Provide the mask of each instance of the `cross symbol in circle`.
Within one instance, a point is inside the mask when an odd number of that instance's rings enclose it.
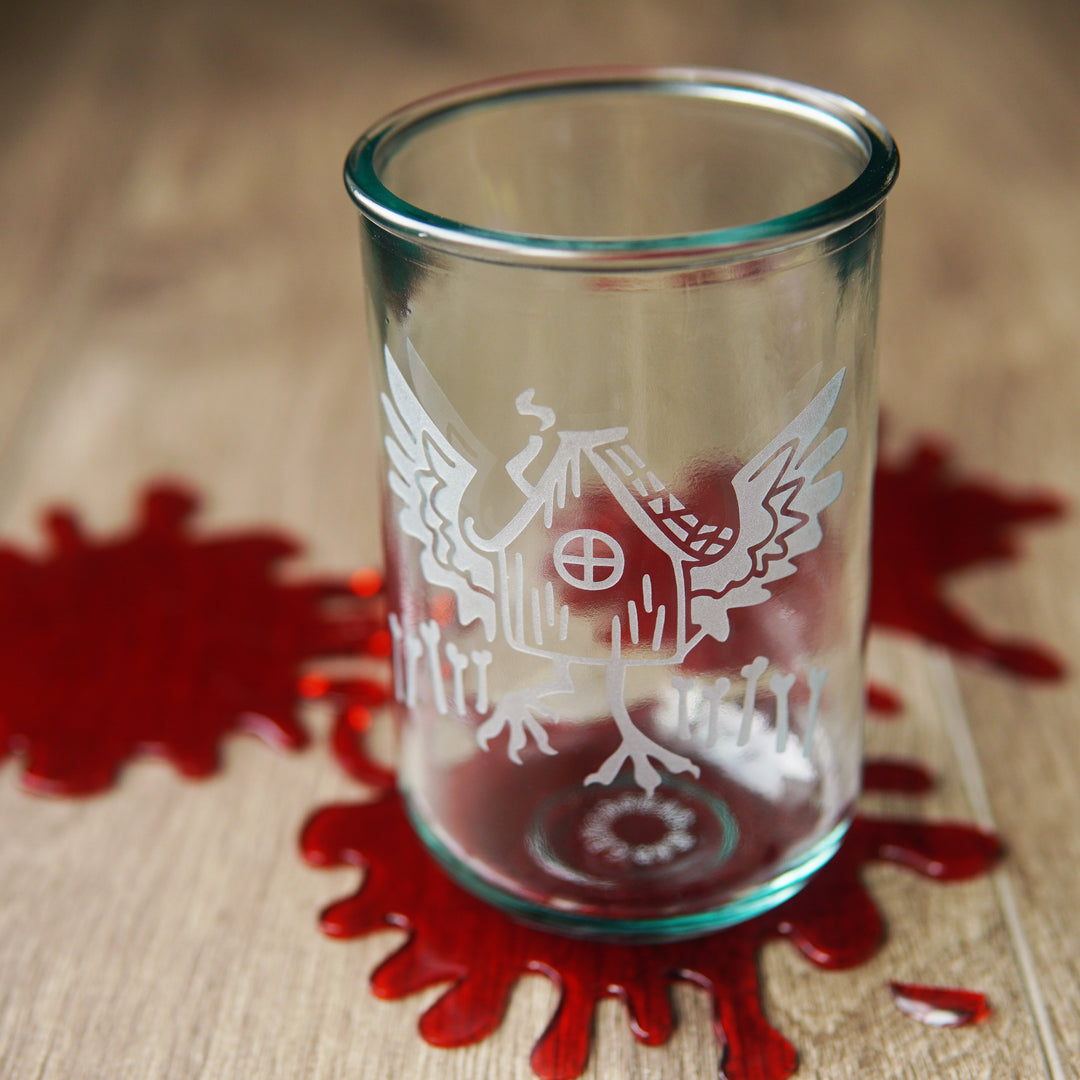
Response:
[[[617,541],[609,535],[598,530],[584,529],[565,533],[556,543],[554,551],[554,562],[556,570],[562,579],[574,587],[589,591],[600,591],[614,586],[621,578],[625,562],[623,551]]]

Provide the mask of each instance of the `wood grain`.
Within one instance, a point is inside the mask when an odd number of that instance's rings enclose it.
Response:
[[[921,429],[945,433],[970,469],[1080,497],[1080,305],[1080,167],[1076,12],[1051,2],[734,2],[615,0],[516,6],[485,0],[337,3],[49,0],[3,16],[0,50],[0,536],[34,546],[42,504],[67,500],[103,531],[127,521],[136,487],[159,474],[185,476],[209,496],[203,525],[278,523],[308,541],[307,569],[342,572],[379,556],[356,224],[338,178],[345,148],[362,126],[396,104],[455,82],[518,69],[590,62],[673,62],[763,69],[848,93],[883,117],[898,136],[905,164],[890,206],[881,338],[883,399],[899,446]],[[394,1004],[371,998],[365,976],[401,935],[343,944],[315,932],[317,910],[356,884],[353,873],[310,871],[294,853],[299,824],[316,805],[355,795],[321,746],[289,759],[240,738],[230,745],[223,775],[196,785],[151,762],[130,767],[116,791],[88,801],[46,802],[22,794],[10,764],[0,778],[0,1074],[4,1078],[326,1078],[529,1077],[528,1053],[556,1001],[539,976],[522,982],[506,1025],[489,1042],[454,1052],[427,1047],[414,1022],[434,993]],[[800,1077],[1062,1078],[1080,1075],[1080,948],[1073,920],[1080,905],[1080,702],[1075,682],[1039,687],[948,660],[911,641],[879,637],[872,667],[908,700],[903,722],[870,726],[871,747],[930,761],[943,780],[930,800],[877,799],[887,810],[992,822],[1009,841],[1008,861],[993,879],[941,888],[888,868],[871,873],[893,933],[875,961],[850,973],[818,973],[779,943],[763,959],[771,1020],[801,1049]],[[975,572],[956,583],[956,595],[992,627],[1047,640],[1080,668],[1079,534],[1073,520],[1031,533],[1021,564]],[[615,1003],[601,1008],[589,1078],[715,1077],[718,1059],[704,996],[687,987],[676,994],[683,1025],[665,1049],[636,1046]],[[888,998],[888,978],[972,986],[990,994],[994,1020],[966,1031],[932,1031],[901,1016]]]

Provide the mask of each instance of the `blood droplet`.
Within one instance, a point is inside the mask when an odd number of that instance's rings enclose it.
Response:
[[[328,692],[330,685],[329,678],[317,672],[311,672],[302,676],[298,683],[298,691],[303,698],[316,699],[322,697]]]
[[[934,1027],[961,1027],[983,1022],[990,1017],[991,1011],[985,993],[963,989],[921,985],[892,981],[889,985],[898,1008],[906,1015],[924,1024]]]
[[[366,642],[366,651],[373,657],[388,659],[392,654],[392,636],[388,630],[380,629],[371,633]]]
[[[370,711],[366,706],[360,705],[353,705],[348,708],[345,714],[349,725],[353,730],[359,733],[366,733],[370,728],[372,724],[372,716]]]
[[[890,717],[898,715],[903,710],[903,703],[899,695],[889,688],[879,683],[871,682],[867,688],[867,705],[870,711],[880,715]]]
[[[355,594],[363,598],[369,598],[378,594],[383,586],[383,576],[379,571],[371,567],[363,567],[356,570],[350,577],[350,587]]]

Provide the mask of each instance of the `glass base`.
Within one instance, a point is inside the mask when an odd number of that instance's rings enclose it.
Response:
[[[603,893],[604,883],[589,871],[596,858],[622,857],[627,865],[623,887],[648,892],[653,883],[662,882],[667,893],[679,891],[679,877],[686,877],[687,892],[693,892],[693,883],[723,867],[740,841],[737,822],[723,801],[714,796],[703,799],[689,784],[683,792],[671,792],[650,799],[634,792],[605,789],[597,794],[594,807],[584,816],[585,827],[567,831],[561,820],[565,809],[555,799],[539,806],[525,843],[534,862],[554,877],[579,885],[587,892]],[[415,830],[437,861],[460,886],[522,922],[550,932],[576,937],[627,943],[663,942],[701,936],[758,916],[791,898],[837,851],[851,822],[846,818],[800,856],[798,863],[773,877],[704,910],[679,910],[653,916],[627,915],[628,906],[615,898],[575,904],[562,897],[546,903],[523,896],[480,875],[449,847],[406,799],[406,807]],[[695,834],[708,836],[708,842],[688,846],[682,826],[686,815],[693,814]],[[645,832],[636,839],[627,835],[627,825]]]

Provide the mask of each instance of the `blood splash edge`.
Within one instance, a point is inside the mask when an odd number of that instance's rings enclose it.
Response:
[[[376,802],[328,807],[315,812],[304,827],[300,843],[304,858],[315,867],[353,866],[364,870],[364,883],[354,894],[327,907],[320,918],[323,932],[334,938],[356,938],[393,926],[407,931],[406,943],[380,964],[370,979],[375,995],[395,1000],[445,982],[451,985],[421,1016],[420,1035],[433,1046],[462,1046],[482,1040],[499,1027],[516,980],[530,971],[550,977],[560,992],[559,1006],[532,1051],[531,1066],[541,1080],[572,1080],[585,1070],[590,1050],[593,1013],[599,1000],[612,996],[624,1001],[634,1038],[651,1046],[666,1043],[676,1024],[668,994],[670,983],[686,980],[704,989],[713,1001],[725,1080],[784,1080],[796,1070],[796,1051],[767,1021],[762,1008],[757,952],[769,940],[783,937],[819,968],[848,968],[864,962],[877,950],[883,935],[882,917],[861,878],[863,868],[878,860],[895,864],[937,881],[963,880],[986,872],[1001,855],[1000,841],[970,825],[857,817],[837,855],[792,899],[762,917],[694,941],[649,945],[624,945],[568,939],[517,923],[463,891],[444,874],[413,834],[397,794],[386,794]]]
[[[10,545],[0,546],[0,758],[15,754],[24,760],[22,785],[33,793],[66,796],[95,794],[111,786],[123,764],[140,755],[167,759],[186,777],[203,777],[217,771],[220,740],[230,733],[250,732],[277,749],[294,750],[306,745],[308,735],[297,718],[298,679],[308,661],[329,655],[353,657],[385,632],[381,601],[363,598],[338,581],[282,582],[278,568],[301,549],[288,535],[267,529],[195,537],[189,531],[200,501],[185,485],[161,482],[146,488],[134,529],[107,539],[90,538],[72,511],[55,509],[44,518],[50,545],[44,556],[31,556]]]

